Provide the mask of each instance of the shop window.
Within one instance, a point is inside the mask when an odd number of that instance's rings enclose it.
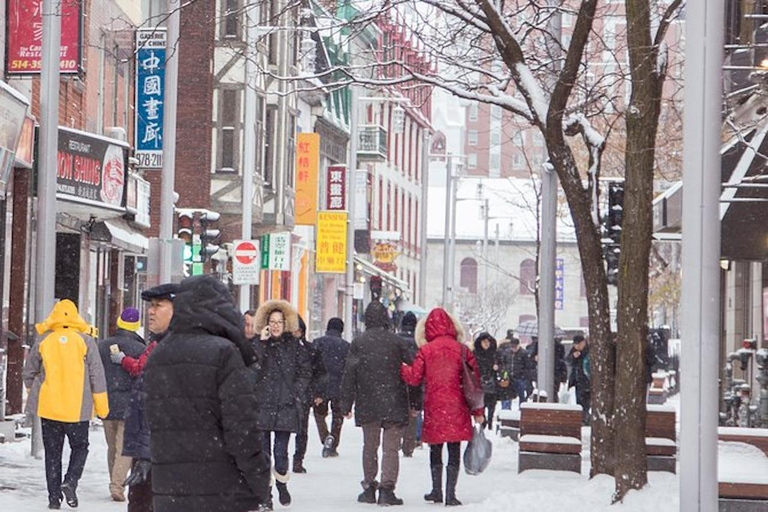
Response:
[[[472,258],[466,258],[461,261],[460,268],[460,286],[467,289],[471,293],[477,293],[478,263]]]
[[[224,38],[240,38],[240,13],[241,11],[240,0],[225,0],[221,3],[224,10],[222,14],[223,22],[222,30]]]
[[[525,259],[520,265],[520,271],[519,275],[520,281],[520,295],[533,295],[536,285],[536,265],[534,260],[530,259]]]

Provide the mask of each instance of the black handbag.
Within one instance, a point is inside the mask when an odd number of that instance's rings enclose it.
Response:
[[[462,387],[465,399],[471,412],[480,409],[484,409],[484,392],[481,384],[473,368],[469,365],[467,355],[468,349],[462,345]]]

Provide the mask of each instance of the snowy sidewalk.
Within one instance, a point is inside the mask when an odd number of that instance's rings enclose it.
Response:
[[[494,446],[493,461],[484,474],[472,477],[461,472],[457,493],[468,511],[498,512],[522,511],[531,512],[567,511],[572,512],[642,512],[678,512],[678,478],[673,474],[653,472],[649,474],[650,484],[643,492],[630,494],[622,507],[610,506],[613,484],[612,478],[600,477],[590,481],[585,474],[548,471],[530,471],[517,475],[517,443],[491,435]],[[294,498],[291,510],[320,512],[376,510],[373,506],[355,503],[361,488],[361,430],[354,427],[352,421],[345,422],[338,458],[321,459],[321,449],[313,419],[311,419],[309,451],[305,463],[307,475],[291,475],[290,488]],[[0,510],[12,512],[34,512],[47,510],[47,497],[43,462],[28,457],[29,442],[0,445]],[[110,502],[106,469],[106,446],[102,429],[91,429],[89,457],[79,491],[81,512],[105,512],[126,510],[126,504]],[[405,506],[398,510],[427,509],[436,510],[436,505],[424,503],[422,496],[430,489],[428,449],[415,451],[413,458],[402,458],[397,495],[405,500]]]

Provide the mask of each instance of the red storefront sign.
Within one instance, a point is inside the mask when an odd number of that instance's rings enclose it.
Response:
[[[329,166],[327,170],[326,181],[326,210],[341,211],[346,210],[346,167],[342,166]]]
[[[40,74],[42,53],[42,8],[43,0],[8,0],[7,5],[8,23],[6,65],[6,74],[13,75]],[[60,72],[72,74],[79,72],[81,60],[81,41],[82,13],[80,0],[61,0],[61,35]]]

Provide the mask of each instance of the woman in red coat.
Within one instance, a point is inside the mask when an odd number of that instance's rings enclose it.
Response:
[[[460,468],[460,442],[472,440],[473,430],[470,416],[474,416],[476,423],[484,422],[483,409],[470,411],[462,390],[463,359],[467,360],[479,380],[479,375],[474,355],[461,341],[465,336],[460,323],[454,319],[444,309],[436,308],[416,328],[415,336],[420,349],[412,366],[403,365],[401,369],[402,378],[409,386],[418,386],[424,383],[424,420],[422,430],[422,441],[430,445],[430,460],[433,490],[423,498],[428,501],[439,503],[443,501],[442,484],[442,458],[443,444],[447,442],[449,457],[447,467],[445,506],[462,505],[454,494]]]

